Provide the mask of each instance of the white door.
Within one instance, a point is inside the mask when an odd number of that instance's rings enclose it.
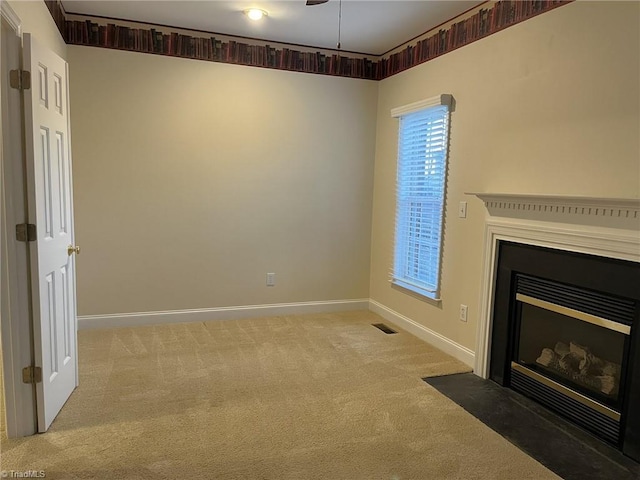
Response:
[[[73,251],[74,242],[68,88],[68,68],[65,61],[52,52],[38,44],[30,34],[23,34],[23,69],[31,71],[31,88],[24,91],[28,211],[29,223],[35,224],[37,239],[30,243],[31,278],[34,336],[35,366],[42,368],[42,381],[36,384],[38,431],[43,432],[47,430],[64,404],[78,384],[75,276],[75,265]]]

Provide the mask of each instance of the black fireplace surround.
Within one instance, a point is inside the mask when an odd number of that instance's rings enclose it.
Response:
[[[511,388],[530,397],[617,447],[634,460],[640,462],[640,263],[509,242],[499,241],[498,246],[498,263],[496,275],[490,357],[490,379],[503,386]],[[589,320],[594,317],[613,326],[613,331],[561,315],[566,311],[580,311]],[[558,359],[569,350],[576,363],[574,373],[558,366]],[[586,381],[578,372],[577,362],[593,363],[594,376]],[[569,385],[570,395],[562,394],[562,385]],[[589,408],[591,398],[599,408]],[[547,388],[550,384],[560,385],[560,389]],[[567,335],[573,324],[576,334]],[[552,331],[545,342],[545,329]],[[574,353],[581,352],[588,362]],[[548,304],[558,312],[546,310]],[[579,398],[589,397],[585,402]]]

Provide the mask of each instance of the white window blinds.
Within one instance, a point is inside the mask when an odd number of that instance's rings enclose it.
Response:
[[[392,282],[433,299],[439,298],[439,285],[443,218],[448,149],[449,115],[449,94],[395,110],[392,114],[399,117],[398,159],[396,201],[396,216],[394,258]],[[415,112],[415,106],[422,109]]]

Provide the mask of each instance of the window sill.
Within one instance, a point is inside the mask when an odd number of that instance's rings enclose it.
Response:
[[[406,287],[396,281],[390,280],[391,287],[403,293],[411,296],[426,303],[428,303],[439,308],[442,308],[442,298],[433,298],[409,288]]]

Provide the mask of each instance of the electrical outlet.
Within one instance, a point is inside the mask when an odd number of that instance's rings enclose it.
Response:
[[[266,285],[269,286],[275,286],[275,273],[267,273],[266,276]]]
[[[467,322],[467,317],[468,309],[467,305],[461,304],[460,307],[459,316],[459,320],[463,322]]]
[[[458,215],[459,213],[459,218],[466,218],[467,216],[467,202],[462,201],[460,202],[459,203],[459,208]]]

